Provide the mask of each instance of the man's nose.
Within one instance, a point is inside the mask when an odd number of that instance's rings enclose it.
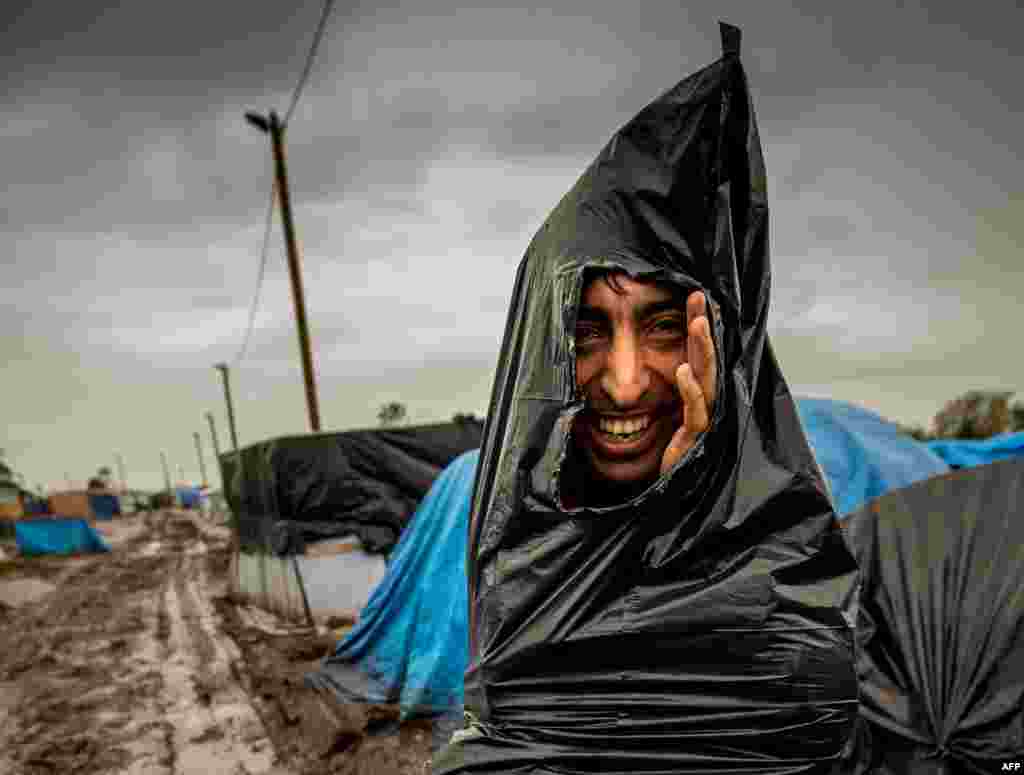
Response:
[[[644,365],[640,348],[633,335],[621,335],[614,338],[601,379],[601,386],[606,395],[616,407],[627,408],[639,401],[649,388],[650,377]]]

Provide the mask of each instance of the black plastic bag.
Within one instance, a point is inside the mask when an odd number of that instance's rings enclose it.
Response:
[[[765,171],[745,75],[739,60],[739,30],[722,24],[724,56],[660,97],[617,133],[536,234],[518,271],[489,411],[474,492],[469,539],[470,665],[466,675],[467,726],[433,762],[437,773],[812,773],[832,771],[851,737],[857,706],[853,626],[841,606],[857,582],[856,566],[842,538],[825,486],[765,331],[770,285]],[[646,491],[618,507],[566,508],[559,489],[574,416],[583,406],[576,390],[572,333],[587,272],[612,269],[706,293],[719,362],[719,391],[710,428],[681,462]]]
[[[1019,772],[1024,766],[1024,461],[1005,461],[936,477],[882,496],[849,517],[843,528],[861,568],[862,586],[858,602],[859,676],[864,727],[847,771],[883,775]],[[1015,770],[1002,765],[1020,762]]]

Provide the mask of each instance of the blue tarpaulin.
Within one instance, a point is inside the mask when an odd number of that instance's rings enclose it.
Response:
[[[95,553],[109,552],[110,548],[104,541],[100,534],[83,519],[65,518],[29,520],[18,521],[15,525],[17,548],[22,555]]]
[[[438,715],[462,708],[463,674],[467,660],[468,606],[465,563],[467,525],[478,449],[460,455],[441,473],[420,504],[389,559],[388,573],[375,589],[360,616],[359,622],[317,672],[307,675],[307,681],[320,688],[333,691],[346,700],[400,704],[403,718],[424,715]]]
[[[967,468],[990,463],[1000,460],[1017,457],[1024,457],[1024,432],[1003,433],[983,440],[940,440],[927,442],[928,449],[941,458],[952,468]]]
[[[797,408],[810,444],[829,484],[837,513],[842,516],[850,514],[868,501],[885,493],[950,470],[945,461],[925,445],[900,432],[896,425],[865,409],[848,403],[826,399],[797,398]]]
[[[89,498],[90,508],[96,519],[103,520],[109,520],[121,514],[120,500],[117,495],[106,493],[101,494],[89,493]]]

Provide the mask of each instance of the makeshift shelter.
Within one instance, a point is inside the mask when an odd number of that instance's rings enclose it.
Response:
[[[176,488],[176,499],[181,508],[189,510],[195,510],[199,509],[201,501],[201,492],[200,488],[191,486],[180,486]]]
[[[472,489],[479,453],[475,449],[460,456],[443,471],[425,496],[390,558],[387,576],[378,584],[362,612],[358,624],[316,672],[307,675],[307,683],[322,690],[335,693],[341,701],[400,704],[402,717],[461,713],[463,698],[463,673],[467,659],[466,533]]]
[[[108,519],[121,514],[120,497],[114,492],[94,490],[70,490],[51,493],[47,499],[49,512],[59,517],[83,519],[89,521],[100,519]]]
[[[1016,458],[1024,458],[1024,432],[1014,432],[995,435],[986,439],[974,440],[946,439],[926,442],[927,447],[932,453],[941,458],[952,468],[957,469],[983,465],[1000,460]]]
[[[241,551],[237,557],[236,596],[289,617],[355,617],[386,572],[385,557],[394,547],[411,516],[443,468],[462,453],[480,446],[482,423],[467,419],[450,423],[286,437],[261,442],[220,456],[222,481],[236,523]]]
[[[1024,521],[1024,460],[999,462],[943,475],[882,496],[849,517],[844,524],[845,536],[860,565],[862,586],[858,595],[850,597],[849,608],[857,614],[861,728],[847,771],[861,773],[933,775],[1008,771],[1004,763],[1024,760]]]
[[[75,518],[44,518],[40,519],[22,519],[15,524],[15,533],[18,551],[23,555],[66,554],[109,552],[110,548],[99,533],[91,526],[87,520]]]
[[[948,471],[949,467],[943,459],[925,445],[900,432],[897,426],[867,409],[845,402],[821,398],[798,398],[796,403],[801,421],[818,463],[825,472],[837,514],[842,515],[851,513],[868,501],[884,493]]]
[[[109,492],[89,492],[88,497],[90,510],[95,519],[100,520],[110,520],[122,514],[121,499],[117,494]]]

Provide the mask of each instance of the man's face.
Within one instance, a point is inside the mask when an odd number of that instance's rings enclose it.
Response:
[[[676,384],[675,370],[687,360],[687,322],[684,296],[658,285],[631,280],[626,274],[596,276],[584,289],[575,333],[577,386],[585,398],[586,407],[574,424],[574,437],[594,476],[619,484],[637,483],[657,478],[664,451],[683,420],[682,404]]]

